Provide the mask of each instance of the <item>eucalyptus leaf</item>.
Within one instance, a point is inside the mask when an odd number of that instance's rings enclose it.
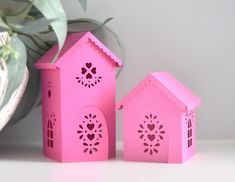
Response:
[[[30,11],[28,15],[35,18],[35,19],[39,19],[44,17],[43,16],[41,12],[34,6],[33,6]]]
[[[1,32],[7,30],[5,29],[9,29],[8,25],[6,25],[1,16],[0,18],[0,25],[1,31],[0,29]]]
[[[30,51],[28,51],[27,66],[27,67],[29,71],[29,78],[27,86],[19,104],[13,115],[7,125],[12,125],[18,122],[29,114],[31,110],[37,106],[37,102],[40,98],[40,78],[39,71],[35,69],[34,64],[36,61],[38,57],[38,56]]]
[[[56,20],[50,20],[43,18],[40,19],[35,21],[32,21],[26,24],[20,29],[18,29],[18,31],[23,32],[27,34],[35,35],[36,34],[41,31],[43,31],[47,30],[47,26],[51,24],[51,23]]]
[[[47,0],[35,0],[33,3],[38,10],[43,14],[46,19],[51,20],[56,20],[52,22],[51,23],[52,29],[53,29],[57,38],[58,44],[58,51],[53,60],[51,61],[53,62],[56,60],[57,56],[63,45],[67,34],[67,26],[66,15],[62,6],[60,0],[55,0],[51,1]]]
[[[22,82],[21,83],[18,88],[14,91],[8,102],[4,105],[4,107],[0,109],[0,132],[4,127],[10,120],[15,111],[16,110],[19,103],[21,99],[28,81],[28,71],[26,67],[25,70]]]
[[[31,9],[33,5],[33,3],[31,2],[27,3],[23,3],[21,4],[25,4],[24,7],[17,11],[10,14],[6,16],[5,17],[8,23],[13,24],[19,24],[23,22],[27,16]]]
[[[79,2],[85,12],[87,9],[87,0],[79,0]]]
[[[93,32],[94,33],[99,30],[101,29],[109,22],[114,18],[112,17],[108,18],[103,22],[103,23],[99,25],[96,29],[92,30]]]
[[[70,25],[75,24],[73,23],[77,23],[82,24],[82,23],[87,24],[92,24],[92,26],[83,28],[83,27],[78,28],[74,29],[73,29],[69,26],[68,28],[68,32],[80,32],[89,31],[93,33],[95,33],[95,31],[97,31],[101,29],[109,22],[113,19],[113,17],[109,17],[111,18],[108,18],[101,23],[101,22],[91,19],[87,18],[83,18],[72,20],[68,20],[68,25]]]
[[[30,11],[32,7],[32,2],[24,2],[17,0],[19,1],[9,0],[1,0],[0,3],[0,10],[2,13],[1,17],[2,16],[4,16],[5,20],[10,24],[18,24],[22,23]]]
[[[31,110],[32,110],[38,106],[39,100],[41,100],[40,87],[40,76],[39,71],[33,66],[36,62],[45,52],[38,48],[31,40],[26,37],[22,36],[17,36],[23,41],[26,47],[27,51],[27,67],[29,71],[29,78],[27,86],[18,106],[10,120],[7,125],[11,125],[15,124],[21,120],[29,114]]]
[[[11,0],[0,0],[0,11],[4,13],[4,15],[8,16],[9,15],[13,14],[22,10],[30,3],[27,1],[23,1],[25,2],[18,0],[17,1]]]
[[[1,110],[9,100],[14,92],[19,86],[21,83],[22,82],[26,66],[26,49],[23,43],[17,37],[13,36],[10,41],[11,48],[19,53],[18,58],[15,57],[11,55],[7,61],[8,79],[9,80],[6,91],[5,96],[4,94],[0,107]]]

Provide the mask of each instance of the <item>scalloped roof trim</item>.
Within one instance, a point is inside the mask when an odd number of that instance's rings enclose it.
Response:
[[[137,96],[143,92],[144,92],[144,89],[150,86],[154,87],[154,88],[159,90],[163,96],[164,95],[166,97],[178,107],[182,110],[191,110],[201,105],[201,101],[198,97],[194,95],[182,84],[171,75],[169,73],[165,72],[161,72],[159,73],[151,73],[127,94],[117,105],[117,109],[121,109],[126,105],[133,99],[136,99]]]
[[[122,65],[122,61],[117,57],[100,41],[92,34],[89,32],[81,33],[73,33],[71,34],[67,37],[63,47],[61,50],[57,59],[54,63],[50,63],[56,53],[58,49],[58,45],[57,43],[47,52],[39,59],[35,65],[36,68],[41,69],[53,69],[61,67],[66,62],[63,58],[72,51],[76,51],[77,48],[78,50],[81,46],[89,41],[91,42],[113,61],[117,67],[121,67]]]

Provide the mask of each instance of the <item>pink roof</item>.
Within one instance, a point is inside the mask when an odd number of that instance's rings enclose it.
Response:
[[[69,35],[66,40],[63,47],[60,52],[57,59],[54,63],[51,63],[52,60],[58,49],[58,44],[55,44],[49,51],[45,53],[45,55],[40,58],[35,65],[37,69],[54,69],[60,67],[66,61],[63,61],[63,57],[66,53],[70,51],[74,51],[88,41],[90,41],[105,54],[113,61],[114,61],[115,65],[119,67],[122,66],[122,63],[120,59],[118,58],[105,46],[93,35],[89,32],[85,32],[83,33],[74,33]]]
[[[167,72],[160,72],[158,73],[151,73],[133,89],[129,92],[129,94],[122,99],[119,103],[117,107],[121,110],[128,102],[129,98],[142,93],[143,92],[139,92],[139,90],[149,85],[155,86],[157,89],[161,90],[164,95],[168,97],[175,105],[179,107],[183,110],[187,109],[188,111],[197,107],[201,104],[201,100],[196,96],[192,94],[190,90],[177,80],[170,74]],[[147,84],[147,83],[151,83],[152,84]]]

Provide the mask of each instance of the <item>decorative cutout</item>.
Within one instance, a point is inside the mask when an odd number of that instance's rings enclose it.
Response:
[[[50,113],[52,114],[48,114],[46,115],[47,129],[47,146],[53,148],[54,146],[54,127],[56,120],[56,118],[54,112]]]
[[[159,147],[161,142],[164,138],[164,134],[166,133],[163,126],[159,120],[156,114],[148,114],[143,117],[145,118],[144,120],[139,126],[139,130],[137,131],[139,134],[139,136],[143,143],[144,149],[144,153],[148,153],[151,155],[159,153],[158,147]]]
[[[85,66],[81,68],[81,76],[76,77],[78,83],[84,86],[84,87],[88,87],[89,88],[93,87],[99,83],[101,82],[102,77],[97,75],[97,69],[96,67],[91,64],[93,63],[88,62],[84,64],[86,65]]]
[[[79,138],[82,142],[83,147],[84,145],[84,149],[83,151],[84,153],[93,154],[93,153],[98,151],[99,143],[100,145],[100,140],[103,136],[103,127],[101,122],[97,120],[97,116],[95,114],[89,113],[88,115],[84,115],[84,117],[82,122],[83,123],[79,125],[79,130],[76,132],[79,134]]]
[[[48,98],[50,98],[52,93],[51,87],[52,89],[51,84],[51,82],[48,82]]]
[[[193,144],[192,131],[193,130],[192,123],[194,120],[194,115],[193,111],[189,111],[191,112],[187,112],[185,116],[186,123],[187,129],[187,145],[189,149],[192,145]]]

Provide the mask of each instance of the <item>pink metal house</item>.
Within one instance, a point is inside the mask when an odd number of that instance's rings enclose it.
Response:
[[[115,68],[121,66],[122,62],[95,37],[90,32],[85,33],[77,33],[69,35],[55,63],[50,63],[58,48],[57,44],[45,54],[36,64],[36,68],[41,70],[42,92],[42,107],[43,129],[43,150],[45,155],[55,160],[63,162],[105,160],[109,158],[115,157],[115,95],[116,85],[115,72]]]
[[[180,163],[190,158],[195,152],[195,108],[199,106],[201,103],[200,99],[192,94],[188,89],[167,72],[162,72],[160,73],[151,73],[142,81],[118,104],[118,108],[123,110],[124,124],[123,122],[124,132],[124,159],[126,160],[143,161],[173,163]]]

